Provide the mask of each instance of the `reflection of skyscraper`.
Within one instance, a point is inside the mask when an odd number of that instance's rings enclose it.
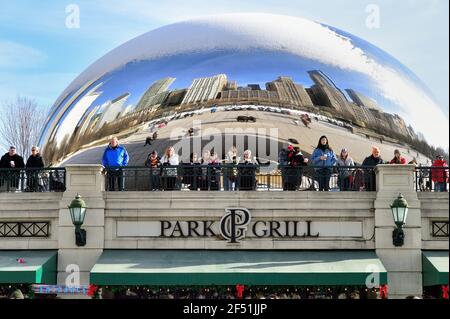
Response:
[[[224,89],[225,90],[237,90],[238,86],[237,81],[229,81],[226,85]]]
[[[346,113],[355,116],[354,112],[349,102],[342,91],[334,84],[330,78],[326,76],[323,72],[315,70],[308,72],[315,85],[312,86],[309,91],[313,96],[313,100],[320,106],[325,106],[333,108],[338,111],[342,113]]]
[[[378,110],[369,109],[369,110],[374,117],[375,118],[375,122],[378,128],[382,128],[385,130],[390,130],[392,129],[389,123],[389,121],[386,115],[387,113],[376,111]]]
[[[387,121],[392,130],[401,134],[405,136],[408,136],[408,131],[407,126],[405,122],[399,115],[395,114],[393,115],[388,113],[384,113],[387,119]]]
[[[365,124],[369,123],[370,121],[366,113],[364,112],[363,107],[359,106],[358,105],[354,103],[350,103],[351,106],[353,110],[356,120]]]
[[[412,139],[419,139],[418,133],[417,135],[414,130],[410,124],[407,128],[408,134]]]
[[[228,82],[226,74],[221,74],[212,77],[195,79],[192,84],[183,100],[182,104],[196,103],[203,102],[210,100],[216,99],[218,95],[226,86]]]
[[[79,120],[89,108],[102,93],[96,90],[100,88],[101,84],[99,84],[89,90],[83,97],[76,101],[75,105],[70,108],[66,111],[65,118],[65,125],[57,127],[56,138],[58,143],[62,141],[67,135],[72,135],[76,128]]]
[[[100,128],[105,124],[114,121],[124,109],[124,105],[131,94],[127,93],[126,93],[111,101],[106,102],[102,107],[103,112],[101,117],[98,123],[98,128]]]
[[[246,90],[233,90],[225,91],[221,92],[220,98],[220,102],[229,103],[229,104],[234,103],[244,102],[249,103],[279,103],[279,96],[276,91],[256,90],[252,90],[248,89]]]
[[[179,90],[175,90],[169,93],[169,94],[162,106],[164,108],[166,107],[177,106],[181,104],[187,92],[187,89],[181,89]]]
[[[364,106],[370,109],[373,109],[382,112],[382,109],[377,105],[376,101],[375,101],[368,97],[352,89],[348,89],[346,90],[352,100],[359,106]]]
[[[89,128],[93,118],[101,106],[100,105],[96,105],[90,112],[89,109],[83,118],[78,125],[79,129],[78,131],[80,135],[84,134],[88,129]]]
[[[139,110],[153,107],[154,106],[162,104],[169,94],[168,89],[173,83],[176,79],[174,78],[164,78],[153,83],[149,88],[144,94],[140,100],[137,105],[136,110]]]
[[[278,79],[272,82],[267,83],[266,86],[267,90],[277,92],[281,101],[297,106],[312,106],[313,104],[308,94],[302,85],[297,84],[289,77],[279,77]]]
[[[49,115],[47,119],[48,124],[43,132],[40,137],[39,144],[42,144],[44,140],[50,141],[54,139],[57,133],[60,129],[62,122],[65,121],[66,115],[72,111],[77,104],[77,100],[81,98],[85,95],[93,92],[103,85],[102,83],[95,85],[95,82],[99,79],[95,79],[87,82],[74,93],[61,100],[60,104],[56,104],[52,107],[52,111]],[[84,111],[79,114],[82,115]],[[65,136],[66,132],[62,135]],[[67,134],[71,134],[71,132]]]
[[[261,89],[260,85],[258,84],[249,84],[248,87],[250,90],[255,91],[260,91]]]

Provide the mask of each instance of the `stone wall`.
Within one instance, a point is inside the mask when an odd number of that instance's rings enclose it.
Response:
[[[403,298],[408,295],[420,295],[422,291],[422,250],[449,250],[448,238],[433,236],[433,222],[449,222],[448,193],[416,193],[414,189],[414,168],[410,166],[378,166],[377,171],[377,192],[183,192],[133,192],[111,193],[104,191],[105,182],[102,167],[89,165],[67,166],[67,191],[63,193],[46,193],[0,194],[0,222],[50,222],[49,238],[0,238],[0,250],[58,249],[58,283],[64,285],[68,275],[66,266],[79,265],[81,285],[89,283],[89,272],[104,249],[240,249],[357,250],[375,250],[388,271],[388,278],[391,298]],[[148,235],[149,229],[145,229],[161,221],[219,221],[223,216],[226,208],[245,208],[252,212],[252,219],[267,223],[286,220],[312,223],[311,235],[322,232],[318,237],[289,237],[269,236],[262,238],[246,237],[237,244],[231,244],[219,236],[204,237],[200,236],[167,238]],[[394,226],[390,205],[400,192],[404,195],[410,206],[409,214],[405,231],[405,246],[393,247],[392,236]],[[67,207],[78,192],[83,197],[89,207],[83,228],[87,233],[87,246],[76,247],[74,230]]]

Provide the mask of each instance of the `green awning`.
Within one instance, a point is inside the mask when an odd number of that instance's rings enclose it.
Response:
[[[0,284],[14,284],[18,283],[23,284],[56,284],[57,270],[57,251],[0,251]],[[22,258],[23,263],[18,262]]]
[[[422,259],[423,265],[423,282],[424,286],[448,285],[449,281],[449,250],[445,251],[424,251]]]
[[[234,285],[238,283],[248,285],[365,285],[367,278],[375,273],[379,274],[380,284],[387,284],[387,273],[382,263],[373,251],[242,251],[140,250],[105,250],[93,268],[90,275],[90,283],[98,285],[144,285],[167,286],[218,285]]]

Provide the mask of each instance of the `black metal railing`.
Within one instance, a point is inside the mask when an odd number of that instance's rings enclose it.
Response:
[[[0,192],[64,192],[66,189],[66,172],[65,168],[43,168],[35,169],[23,168],[19,169],[15,168],[16,169],[0,169]]]
[[[21,238],[27,237],[28,238],[46,238],[50,236],[50,222],[0,222],[0,238],[10,238],[14,237]]]
[[[376,191],[374,167],[315,167],[307,166],[303,167],[277,166],[270,168],[257,165],[237,164],[239,165],[191,165],[165,166],[156,168],[138,167],[106,168],[106,191],[179,191],[183,190],[198,191],[325,191]]]
[[[449,167],[416,167],[415,172],[415,188],[417,192],[449,192]]]

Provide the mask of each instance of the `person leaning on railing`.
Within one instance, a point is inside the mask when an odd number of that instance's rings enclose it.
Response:
[[[341,191],[349,191],[351,188],[353,180],[353,170],[349,168],[355,166],[354,160],[352,158],[349,154],[349,152],[347,148],[343,148],[341,151],[340,155],[337,160],[337,167],[345,167],[339,169],[338,182]]]
[[[31,154],[27,161],[26,165],[27,171],[26,170],[27,180],[27,186],[26,191],[32,192],[43,191],[43,186],[42,179],[41,175],[42,171],[41,169],[45,167],[44,161],[39,152],[39,147],[33,146],[31,150]]]
[[[167,147],[165,154],[161,159],[162,169],[162,186],[164,190],[172,191],[177,189],[178,170],[179,160],[179,156],[175,152],[174,147]]]
[[[199,180],[199,187],[201,191],[207,191],[209,188],[209,179],[208,168],[207,166],[209,162],[211,156],[211,152],[206,150],[203,154],[201,161],[200,159],[201,167],[201,174]]]
[[[434,183],[434,191],[437,192],[444,192],[448,191],[447,186],[448,181],[449,183],[449,174],[448,165],[443,156],[442,155],[438,155],[435,160],[433,164],[433,168],[431,170],[432,180]]]
[[[153,151],[148,157],[144,165],[145,167],[150,168],[150,189],[151,191],[155,191],[159,190],[160,186],[161,165],[160,158],[157,151]]]
[[[252,157],[252,153],[250,150],[246,150],[243,155],[243,159],[241,163],[238,164],[238,183],[237,188],[241,191],[252,191],[256,190],[256,164]]]
[[[384,164],[384,162],[382,158],[381,157],[381,152],[379,147],[373,145],[372,150],[372,154],[364,160],[362,165],[365,169],[364,176],[365,187],[366,191],[376,191],[376,178],[375,171],[373,168],[378,165]]]
[[[189,162],[185,163],[182,163],[183,173],[183,184],[188,187],[189,190],[194,191],[198,190],[199,185],[200,185],[202,170],[200,166],[201,165],[199,161],[197,153],[191,153]]]
[[[390,162],[390,164],[405,165],[407,164],[407,162],[406,158],[402,157],[401,154],[400,150],[396,149],[394,152],[394,157]]]
[[[332,173],[332,167],[334,167],[336,163],[336,155],[332,148],[329,146],[329,142],[327,136],[322,136],[319,140],[317,147],[314,151],[312,155],[312,160],[313,164],[316,168],[316,175],[319,185],[319,191],[330,191],[330,181]]]
[[[9,184],[10,190],[20,190],[21,186],[21,181],[20,179],[21,173],[19,169],[24,168],[25,166],[22,156],[18,155],[16,151],[16,147],[10,145],[9,152],[3,155],[0,160],[0,170],[3,169],[3,171],[0,171],[0,188],[5,184]],[[8,168],[12,171],[7,171]]]
[[[216,152],[212,151],[210,153],[210,157],[208,163],[209,186],[209,190],[214,191],[219,191],[221,188],[221,166],[220,161]]]
[[[303,175],[302,167],[307,166],[309,159],[305,158],[301,151],[299,147],[293,147],[289,146],[287,152],[287,158],[288,160],[286,166],[283,168],[282,166],[282,172],[284,173],[283,184],[283,190],[288,191],[294,191],[298,190],[302,183]]]
[[[227,191],[232,191],[236,189],[237,176],[237,172],[236,165],[239,163],[240,159],[237,155],[237,149],[234,145],[227,154],[225,159],[225,163],[226,165],[223,171],[224,171],[224,190]]]
[[[115,191],[116,179],[118,183],[118,191],[124,191],[124,176],[122,167],[128,166],[129,160],[129,156],[127,150],[121,144],[120,146],[117,137],[113,137],[110,142],[108,146],[105,150],[103,155],[102,162],[103,166],[105,167],[107,172],[108,186],[108,191]]]

